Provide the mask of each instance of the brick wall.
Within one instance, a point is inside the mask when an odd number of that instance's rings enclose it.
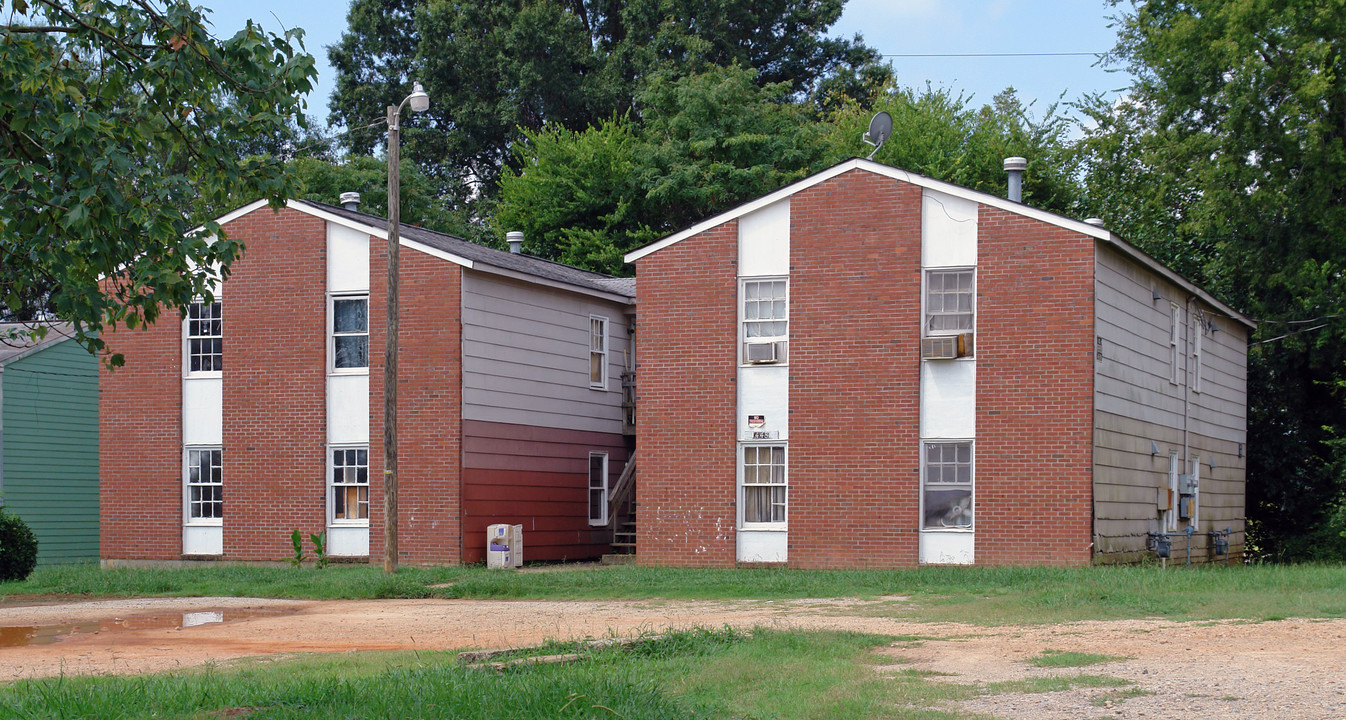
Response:
[[[1088,564],[1092,525],[1093,357],[1093,238],[983,205],[979,217],[977,340],[976,555],[978,564]]]
[[[101,333],[110,351],[124,354],[126,365],[110,372],[99,359],[99,511],[100,555],[104,558],[133,559],[177,559],[182,553],[182,512],[181,320],[177,314],[169,313],[144,330],[129,330],[123,327]]]
[[[232,560],[281,560],[291,554],[290,531],[317,532],[325,529],[326,359],[326,222],[289,208],[276,212],[264,207],[226,224],[229,236],[246,242],[245,256],[235,264],[223,290],[224,340],[223,402],[224,558]]]
[[[921,188],[864,171],[852,171],[793,195],[791,202],[791,317],[789,482],[789,565],[801,567],[903,566],[916,564],[919,443],[919,338],[921,319]]]
[[[919,341],[921,329],[921,188],[863,171],[850,171],[791,196],[791,299],[789,565],[799,567],[909,566],[917,562],[919,483]],[[979,222],[975,553],[978,564],[1085,564],[1090,558],[1091,509],[1093,241],[1083,235],[982,205]],[[639,262],[639,559],[646,564],[731,565],[735,555],[735,223],[730,222],[644,257]]]
[[[398,423],[399,499],[399,562],[449,564],[458,563],[461,556],[460,460],[461,410],[461,267],[403,246],[399,253],[401,279],[400,302]],[[381,563],[384,552],[384,497],[382,492],[384,427],[383,423],[387,241],[373,239],[370,248],[371,299],[370,426],[370,470],[371,483],[370,562]]]
[[[735,561],[736,436],[736,296],[737,222],[729,222],[647,256],[638,262],[637,389],[639,413],[637,443],[637,558],[644,565],[731,566]]]

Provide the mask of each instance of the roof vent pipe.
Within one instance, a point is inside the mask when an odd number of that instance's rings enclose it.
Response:
[[[521,250],[524,239],[524,233],[520,231],[511,231],[506,233],[506,239],[509,245],[510,253],[515,254],[521,254]]]
[[[1022,157],[1015,156],[1004,159],[1003,168],[1008,174],[1008,199],[1014,202],[1022,202],[1022,188],[1023,174],[1027,166],[1027,160]]]
[[[357,192],[345,192],[340,195],[339,200],[340,204],[346,209],[352,211],[357,211],[360,200],[360,194]]]

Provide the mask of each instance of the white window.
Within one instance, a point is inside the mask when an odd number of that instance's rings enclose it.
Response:
[[[203,373],[216,373],[222,371],[222,304],[218,300],[210,303],[194,302],[188,307],[185,334],[187,372],[192,374]]]
[[[330,453],[331,462],[329,475],[331,496],[331,517],[334,524],[344,524],[367,525],[369,516],[369,475],[367,446],[333,447]]]
[[[1170,304],[1170,329],[1169,350],[1170,382],[1175,384],[1179,383],[1179,361],[1180,355],[1179,346],[1181,322],[1180,309],[1177,304]]]
[[[786,445],[742,445],[741,513],[742,525],[746,528],[784,528],[787,518],[787,474]]]
[[[589,525],[602,526],[608,524],[608,454],[600,452],[590,452],[589,457],[588,484]]]
[[[222,520],[223,503],[222,490],[222,449],[218,447],[189,447],[185,449],[185,469],[184,476],[186,488],[186,519],[189,524],[201,524],[205,525],[220,524]]]
[[[925,271],[925,317],[924,334],[928,336],[937,335],[948,335],[975,331],[975,274],[973,269],[941,269]]]
[[[590,387],[597,389],[606,389],[608,378],[608,318],[591,314],[589,323],[590,347],[590,366],[589,373]]]
[[[369,364],[369,300],[367,295],[332,296],[330,310],[330,343],[329,353],[332,360],[332,368],[336,371],[367,371]]]
[[[742,309],[742,363],[782,363],[787,360],[789,315],[788,282],[785,278],[743,280],[741,285]]]
[[[922,459],[922,530],[971,529],[973,521],[973,443],[969,441],[933,441],[924,443]]]

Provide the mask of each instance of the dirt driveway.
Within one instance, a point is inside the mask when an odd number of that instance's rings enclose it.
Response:
[[[915,623],[883,617],[899,609],[903,599],[700,602],[585,602],[414,600],[304,602],[235,598],[145,599],[0,606],[0,680],[65,674],[132,673],[167,670],[245,657],[364,650],[496,648],[526,646],[550,639],[620,636],[687,626],[723,626],[845,630],[922,638],[898,643],[885,651],[912,662],[898,667],[933,670],[948,682],[978,683],[1085,672],[1123,678],[1136,683],[1128,698],[1099,689],[1029,695],[1011,694],[987,695],[965,704],[963,709],[998,717],[1043,720],[1108,717],[1145,718],[1346,718],[1346,620],[1264,622],[1176,623],[1160,620],[1076,623],[1039,627],[994,627]],[[1046,670],[1025,663],[1045,649],[1099,653],[1128,659],[1082,669]]]

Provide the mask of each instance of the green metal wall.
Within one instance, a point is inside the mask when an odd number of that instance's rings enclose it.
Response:
[[[98,455],[98,386],[97,359],[74,341],[62,341],[7,365],[0,374],[3,421],[3,500],[6,510],[23,518],[39,539],[39,565],[98,561],[99,554]]]

